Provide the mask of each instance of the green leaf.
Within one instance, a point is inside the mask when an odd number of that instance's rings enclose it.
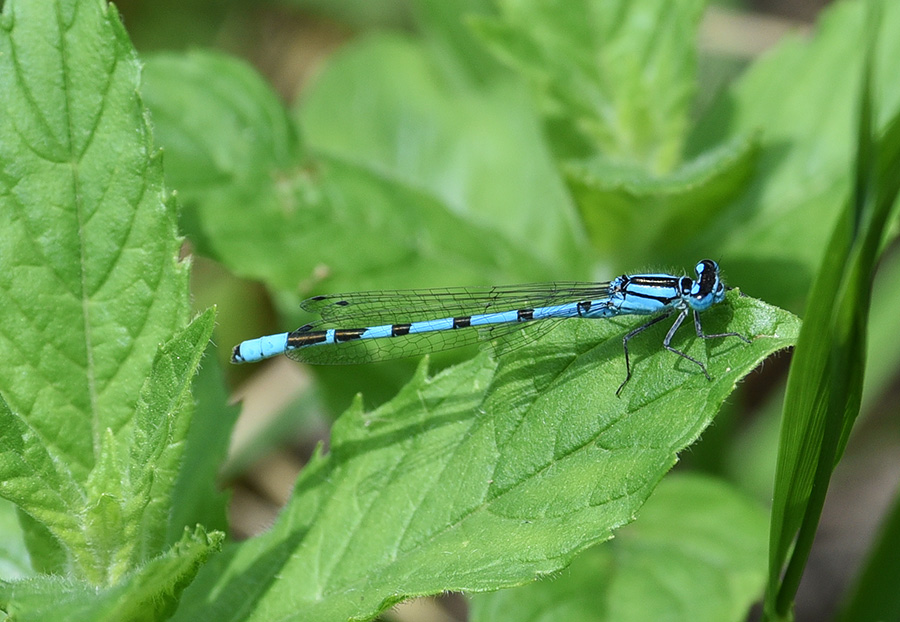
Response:
[[[26,419],[12,412],[6,402],[0,396],[0,427],[5,431],[0,437],[0,495],[15,503],[33,518],[52,528],[53,534],[58,540],[71,543],[85,543],[81,534],[82,524],[73,509],[83,504],[82,491],[77,482],[63,468],[59,468],[37,433],[28,423]]]
[[[580,227],[573,206],[545,143],[540,121],[525,87],[500,76],[481,87],[447,82],[422,44],[399,36],[379,35],[348,45],[336,55],[307,91],[296,113],[311,147],[367,166],[408,187],[419,188],[438,199],[448,209],[468,221],[485,225],[494,241],[504,239],[536,256],[553,274],[585,265]],[[514,273],[512,279],[533,281],[537,276],[522,269]]]
[[[570,154],[582,156],[593,153],[622,166],[631,166],[658,174],[671,171],[679,162],[694,86],[696,67],[695,33],[705,4],[702,0],[647,0],[642,2],[582,0],[499,0],[500,17],[478,17],[471,20],[478,35],[501,58],[529,78],[542,97],[546,114],[555,122],[556,144],[568,143]]]
[[[740,196],[753,174],[758,148],[757,140],[741,137],[706,152],[667,175],[657,176],[632,167],[618,168],[601,159],[568,162],[564,167],[590,237],[596,246],[625,265],[638,265],[649,256],[672,256],[685,247],[685,241],[694,238],[697,232],[706,229],[731,201]]]
[[[137,92],[139,77],[137,59],[115,12],[100,2],[11,1],[4,4],[4,27],[0,32],[0,158],[0,288],[4,301],[0,313],[0,347],[7,355],[0,364],[0,389],[13,411],[20,412],[79,480],[92,468],[106,429],[120,433],[131,417],[158,345],[185,323],[188,310],[186,269],[177,262],[174,209],[165,194],[159,160],[151,155],[152,144]]]
[[[466,22],[466,17],[476,14],[494,14],[493,0],[460,0],[450,3],[440,0],[415,0],[411,3],[424,44],[433,52],[434,60],[448,80],[459,83],[473,83],[486,84],[492,80],[496,80],[503,69],[490,53],[481,45]]]
[[[183,410],[191,379],[211,333],[214,315],[208,311],[161,350],[156,360],[139,404],[130,460],[123,463],[117,456],[116,440],[109,431],[104,440],[102,460],[98,463],[85,484],[75,481],[54,463],[49,452],[24,418],[14,415],[0,397],[0,423],[7,432],[0,437],[0,494],[13,501],[32,518],[40,522],[58,542],[64,545],[75,566],[82,569],[93,579],[98,572],[105,580],[116,580],[138,562],[156,553],[162,546],[162,535],[166,529],[175,469],[182,455],[185,420]]]
[[[193,393],[196,404],[193,410],[190,428],[184,441],[187,445],[172,495],[172,516],[168,523],[169,529],[166,542],[171,543],[181,536],[181,531],[184,527],[200,524],[209,529],[217,529],[225,532],[228,528],[226,509],[231,492],[220,490],[217,484],[218,473],[227,456],[234,424],[240,412],[238,405],[228,405],[229,396],[226,391],[221,367],[211,352],[207,352],[204,362],[194,380]],[[208,350],[215,346],[209,345]]]
[[[215,321],[215,312],[210,309],[199,316],[178,335],[160,349],[142,392],[135,416],[135,426],[127,464],[129,480],[125,495],[127,503],[123,504],[124,528],[133,530],[126,540],[139,551],[132,561],[146,559],[163,548],[173,500],[173,492],[185,449],[185,443],[193,409],[191,389],[201,356],[209,343]]]
[[[757,598],[765,577],[765,533],[767,516],[761,507],[723,483],[699,475],[674,475],[663,480],[639,513],[636,521],[618,531],[614,540],[580,554],[559,577],[535,582],[522,587],[472,597],[471,622],[487,622],[493,620],[544,620],[617,621],[676,620],[721,622],[727,620],[744,620],[750,606]]]
[[[199,526],[193,533],[186,530],[180,541],[164,554],[155,558],[114,586],[101,590],[87,583],[56,576],[42,576],[14,583],[0,582],[0,606],[10,617],[20,621],[67,620],[81,620],[95,622],[128,620],[134,622],[153,622],[169,618],[177,606],[181,594],[210,554],[220,548],[223,536],[220,532],[207,533]]]
[[[893,384],[895,372],[900,366],[900,348],[895,340],[880,338],[895,330],[897,310],[900,306],[900,255],[885,252],[880,261],[874,285],[867,352],[866,373],[862,411],[870,411]],[[896,234],[889,234],[888,240],[896,238]]]
[[[145,102],[152,112],[156,139],[166,150],[166,181],[177,190],[185,211],[182,221],[192,240],[203,253],[235,263],[240,252],[252,250],[242,245],[237,253],[230,253],[226,245],[255,240],[259,235],[251,228],[244,237],[239,231],[251,224],[251,217],[266,222],[291,215],[304,204],[294,205],[293,192],[308,189],[310,203],[315,200],[314,170],[304,170],[303,154],[299,138],[281,103],[268,85],[248,66],[235,59],[210,52],[195,51],[185,55],[165,54],[153,55],[146,59],[142,92]],[[253,277],[258,260],[258,251],[236,271]],[[264,245],[265,254],[271,254],[271,244],[279,241],[283,259],[291,247],[279,238],[274,238]],[[236,217],[242,217],[239,223],[231,223]],[[208,212],[209,219],[199,219]]]
[[[7,355],[0,360],[0,414],[6,432],[0,442],[0,467],[4,475],[0,491],[30,517],[23,524],[35,567],[60,572],[95,586],[112,584],[135,566],[162,551],[176,466],[180,458],[188,413],[187,389],[212,326],[212,313],[205,314],[174,340],[169,339],[188,322],[187,265],[179,264],[174,205],[163,186],[161,162],[154,149],[139,94],[139,62],[113,7],[94,0],[13,0],[5,3],[0,21],[0,244],[0,347]]]
[[[448,205],[428,192],[341,157],[306,155],[278,99],[252,70],[237,61],[218,55],[197,52],[186,56],[159,56],[148,61],[145,92],[167,155],[167,171],[189,210],[188,228],[197,235],[201,248],[240,275],[262,280],[285,297],[284,309],[295,307],[297,293],[328,277],[331,289],[429,285],[437,283],[502,282],[504,275],[527,273],[538,279],[549,272],[525,241],[516,244],[500,237],[479,220],[455,213]]]
[[[622,336],[642,320],[564,322],[540,338],[494,360],[485,354],[429,378],[423,365],[410,383],[391,401],[372,412],[364,412],[359,401],[334,424],[329,455],[316,454],[301,474],[291,501],[269,533],[233,547],[211,562],[185,594],[177,619],[265,620],[302,614],[305,620],[366,619],[407,597],[451,590],[485,591],[521,584],[566,566],[578,551],[609,538],[613,530],[630,521],[676,459],[677,453],[698,437],[738,382],[768,354],[791,344],[799,324],[794,316],[731,291],[727,302],[704,314],[704,327],[709,333],[732,329],[755,337],[749,346],[735,338],[702,340],[680,333],[673,344],[707,364],[713,380],[708,382],[694,365],[659,347],[666,327],[654,327],[632,343],[634,376],[618,399],[615,393],[624,376]]]
[[[790,618],[793,602],[812,544],[833,469],[839,461],[859,411],[865,368],[865,353],[872,280],[884,238],[888,217],[900,191],[900,113],[891,120],[881,140],[874,133],[871,80],[873,59],[870,55],[866,60],[858,117],[858,144],[853,193],[835,227],[811,293],[807,313],[794,356],[785,399],[774,494],[770,537],[769,578],[765,606],[767,616],[772,619]],[[876,42],[877,5],[873,5],[864,40]]]

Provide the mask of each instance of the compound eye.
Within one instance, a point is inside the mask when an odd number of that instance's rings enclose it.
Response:
[[[718,264],[714,261],[709,259],[705,259],[698,263],[695,269],[698,274],[699,275],[707,271],[714,272],[718,271]]]

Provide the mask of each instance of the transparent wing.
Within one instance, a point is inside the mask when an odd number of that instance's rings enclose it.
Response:
[[[318,296],[303,301],[300,306],[307,311],[319,314],[322,319],[302,326],[304,333],[332,328],[358,329],[389,324],[404,324],[420,321],[522,309],[529,309],[579,301],[604,299],[608,294],[608,283],[556,282],[480,288],[455,288],[412,290],[392,290]],[[552,328],[560,320],[546,319],[533,322],[514,322],[370,339],[358,339],[320,346],[308,346],[288,351],[287,356],[298,361],[316,364],[355,364],[409,357],[468,345],[487,340],[501,339],[504,352],[537,338]]]
[[[565,302],[602,299],[608,295],[609,282],[586,283],[582,282],[555,282],[480,288],[453,288],[410,290],[389,290],[317,296],[301,301],[301,308],[322,317],[321,326],[334,327],[352,327],[371,326],[389,323],[406,323],[425,320],[553,305]]]
[[[535,322],[509,323],[483,327],[473,327],[399,336],[370,339],[361,339],[318,346],[309,346],[287,351],[286,355],[295,361],[321,365],[359,364],[419,356],[429,353],[470,345],[483,341],[498,340],[504,352],[512,350],[536,339],[547,332],[561,320],[557,319],[548,319]],[[321,323],[311,323],[311,330],[322,330],[317,326]]]

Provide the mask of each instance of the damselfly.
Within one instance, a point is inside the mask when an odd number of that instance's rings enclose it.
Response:
[[[243,341],[232,352],[232,363],[254,362],[283,353],[294,360],[317,364],[355,364],[413,356],[501,337],[532,323],[572,318],[594,319],[630,315],[654,316],[648,322],[630,331],[622,338],[627,375],[617,391],[617,396],[631,377],[628,343],[632,338],[660,321],[677,314],[663,341],[664,348],[697,365],[708,379],[712,379],[703,363],[669,344],[688,314],[692,312],[696,335],[701,338],[737,337],[750,344],[750,340],[736,332],[703,334],[699,313],[724,300],[726,288],[720,277],[717,263],[706,258],[695,266],[697,278],[653,273],[620,276],[608,282],[592,283],[564,282],[480,288],[460,288],[382,291],[316,296],[301,302],[302,309],[319,315],[321,319],[304,325],[293,331]]]

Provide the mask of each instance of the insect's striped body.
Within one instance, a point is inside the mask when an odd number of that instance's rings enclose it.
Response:
[[[322,319],[289,332],[245,341],[234,348],[232,362],[239,363],[256,361],[283,353],[299,361],[329,364],[360,363],[415,355],[501,336],[532,322],[573,318],[595,319],[627,315],[658,315],[654,319],[625,336],[624,341],[628,379],[630,372],[627,343],[632,336],[677,311],[678,317],[666,337],[664,347],[697,364],[707,374],[702,363],[669,346],[672,336],[689,312],[693,311],[698,337],[741,336],[734,333],[703,335],[698,313],[723,300],[726,293],[716,263],[705,259],[696,265],[697,279],[662,274],[622,275],[607,283],[566,283],[497,287],[484,290],[458,289],[358,293],[345,295],[317,296],[302,302],[303,309],[321,314]]]

